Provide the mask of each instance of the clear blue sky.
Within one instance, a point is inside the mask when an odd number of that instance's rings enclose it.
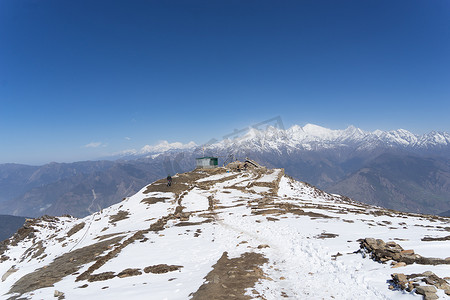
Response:
[[[95,158],[105,154],[156,143],[161,140],[202,143],[240,128],[280,115],[285,125],[313,123],[334,129],[355,125],[365,130],[389,130],[401,128],[420,134],[433,130],[450,131],[450,0],[421,1],[361,0],[349,1],[323,0],[272,1],[121,1],[1,0],[0,9],[0,163],[11,162],[37,164],[53,161],[72,161]]]

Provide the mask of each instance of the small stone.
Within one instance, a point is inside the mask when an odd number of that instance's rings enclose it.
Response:
[[[393,285],[389,285],[388,289],[389,287],[389,290],[393,290],[394,288],[394,286]]]
[[[402,267],[406,266],[406,263],[405,262],[400,262],[395,264],[391,267],[394,268]]]
[[[436,293],[437,291],[435,287],[433,286],[417,286],[416,289],[416,293],[418,294],[425,295],[427,293]]]
[[[450,296],[450,289],[446,290],[445,289],[445,294]]]
[[[285,280],[286,278],[282,276],[283,277],[278,278],[281,280]]]
[[[427,276],[434,275],[434,273],[430,271],[425,271],[427,272],[423,272],[422,275]]]
[[[262,244],[257,247],[259,249],[266,248],[270,248],[270,246],[266,244]]]
[[[58,298],[65,295],[64,294],[64,293],[57,290],[55,290],[54,293],[54,297],[58,297]]]

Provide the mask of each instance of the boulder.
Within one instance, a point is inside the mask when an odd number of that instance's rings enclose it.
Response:
[[[54,292],[54,297],[55,297],[59,299],[65,299],[65,296],[63,292],[56,290]]]
[[[424,300],[434,300],[439,298],[440,297],[435,294],[437,293],[428,293],[428,292],[424,294]]]
[[[441,289],[445,290],[450,289],[450,285],[443,279],[434,274],[432,274],[423,279],[424,282],[430,285],[433,285],[438,288]]]
[[[393,268],[403,267],[407,265],[406,264],[405,262],[397,262],[399,263],[395,263],[392,267]]]
[[[414,250],[410,249],[411,250],[403,250],[399,253],[402,255],[406,255],[409,256],[414,254]]]
[[[416,293],[418,294],[425,295],[425,293],[436,293],[437,291],[437,289],[433,286],[417,286],[416,289]]]
[[[405,274],[401,273],[395,273],[390,276],[393,278],[394,282],[398,283],[401,282],[407,282],[407,278]]]

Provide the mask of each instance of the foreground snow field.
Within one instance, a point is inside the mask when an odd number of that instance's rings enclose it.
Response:
[[[173,176],[173,187],[167,187],[163,179],[145,187],[135,195],[119,203],[83,219],[64,217],[46,217],[30,221],[12,238],[0,246],[0,294],[2,299],[63,299],[227,299],[422,299],[421,295],[401,289],[391,282],[391,273],[416,274],[430,271],[442,278],[450,277],[450,265],[444,260],[450,256],[449,218],[401,213],[359,203],[342,196],[327,194],[305,183],[296,181],[285,175],[282,169],[270,170],[263,168],[239,172],[219,168],[211,170],[199,170]],[[392,269],[392,261],[381,263],[370,258],[368,254],[360,250],[360,241],[365,238],[381,239],[385,242],[394,241],[405,249],[412,249],[423,257],[442,258],[443,263],[432,265],[414,263]],[[437,289],[436,297],[447,298],[444,289]]]

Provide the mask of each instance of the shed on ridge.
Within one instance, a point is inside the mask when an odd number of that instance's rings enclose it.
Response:
[[[208,169],[210,168],[214,168],[218,167],[218,158],[216,157],[202,157],[200,158],[196,158],[196,164],[197,168],[204,168]]]

